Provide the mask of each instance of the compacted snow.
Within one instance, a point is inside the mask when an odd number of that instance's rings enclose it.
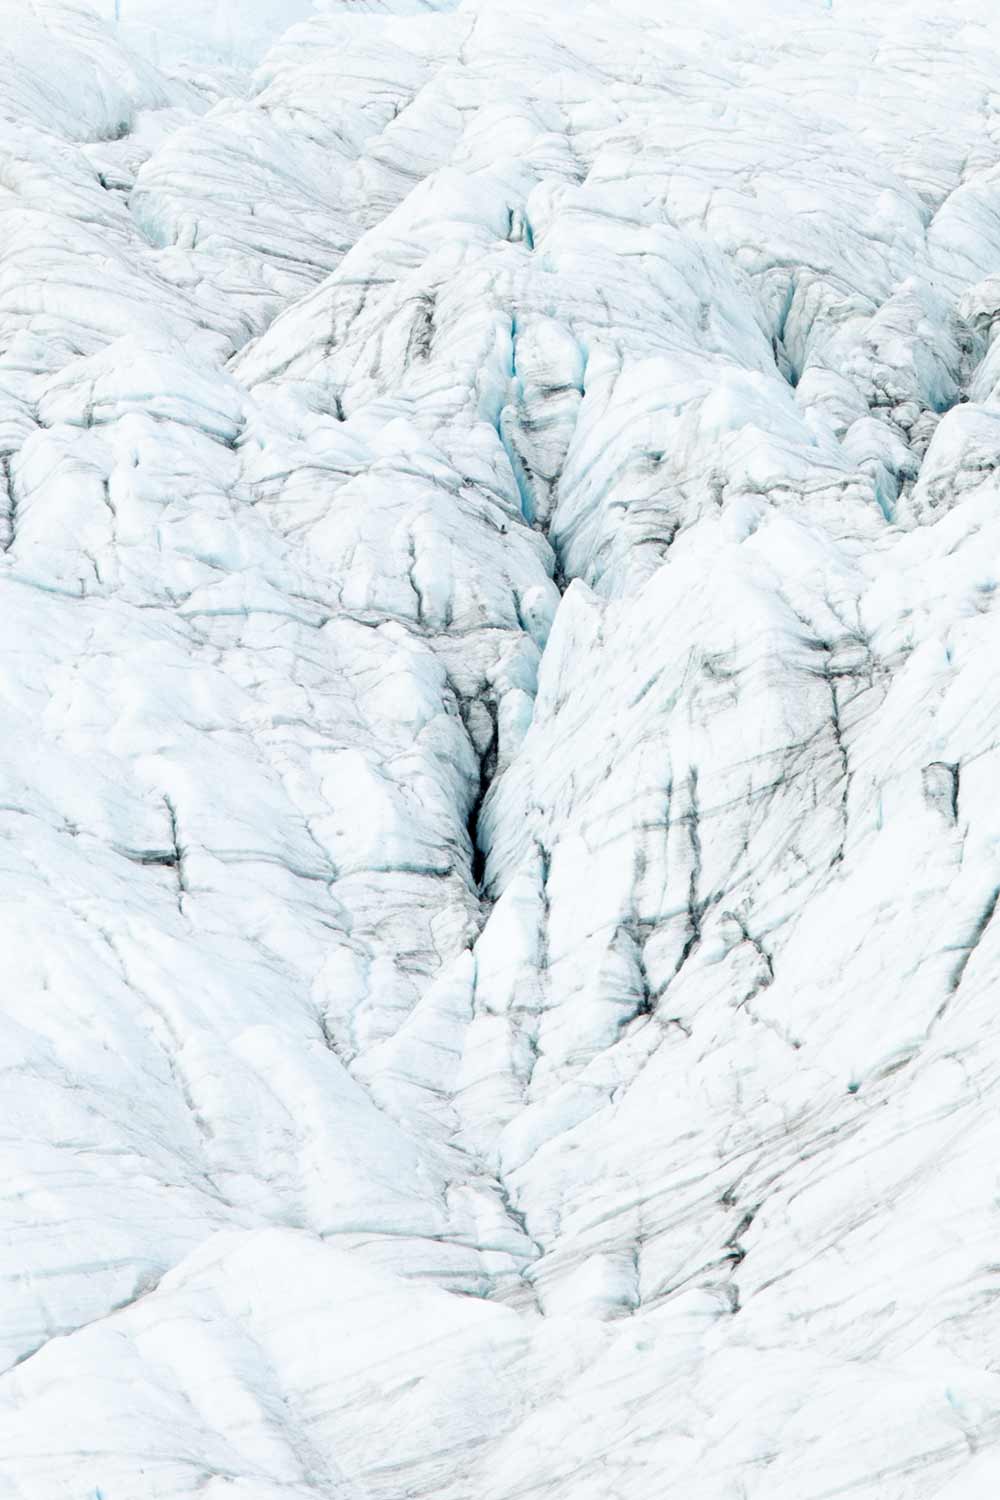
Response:
[[[1000,34],[991,0],[370,0],[120,1],[0,0],[0,924],[3,1196],[0,1221],[0,1498],[32,1500],[994,1500],[1000,1486],[1000,642]]]

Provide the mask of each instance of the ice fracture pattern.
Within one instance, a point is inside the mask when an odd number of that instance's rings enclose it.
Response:
[[[1000,367],[1000,27],[990,0],[138,0],[0,0],[0,1500],[996,1500],[1000,1482]]]

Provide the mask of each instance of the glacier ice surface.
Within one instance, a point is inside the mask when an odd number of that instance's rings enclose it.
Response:
[[[1000,681],[1000,39],[988,0],[617,0],[218,0],[55,0],[0,0],[0,895],[3,1207],[0,1222],[0,1500],[645,1500],[993,1500],[1000,1475],[1000,1032]]]

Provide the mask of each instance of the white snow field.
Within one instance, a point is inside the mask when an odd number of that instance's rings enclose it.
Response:
[[[1000,348],[1000,20],[990,0],[255,0],[113,0],[0,2],[0,1500],[997,1500],[1000,1477]]]

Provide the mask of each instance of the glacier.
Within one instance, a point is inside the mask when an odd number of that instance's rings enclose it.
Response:
[[[0,1500],[994,1500],[1000,1485],[1000,1041],[1000,610],[1000,31],[988,0],[502,0],[0,0],[0,905],[3,1185],[0,1230]]]

